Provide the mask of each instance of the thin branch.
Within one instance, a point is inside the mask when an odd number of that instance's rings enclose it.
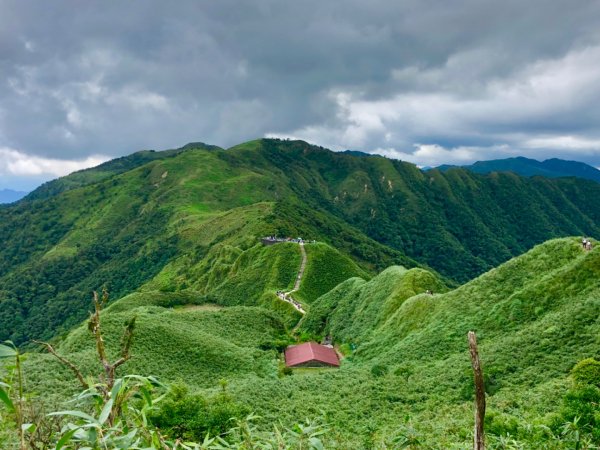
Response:
[[[85,380],[80,370],[71,362],[65,358],[59,355],[52,346],[50,343],[34,340],[33,342],[38,344],[43,345],[47,348],[48,352],[54,356],[64,365],[70,368],[73,372],[81,384],[85,389],[89,389],[89,384]]]
[[[122,359],[126,360],[130,359],[130,351],[133,340],[135,326],[136,320],[136,316],[135,316],[127,322],[123,335],[121,342],[122,348],[121,353]]]
[[[90,316],[88,327],[94,336],[96,342],[97,352],[102,364],[107,372],[110,365],[106,356],[106,352],[103,337],[102,339],[100,320],[100,312],[102,308],[102,304],[106,302],[108,294],[104,290],[103,293],[102,300],[99,299],[98,293],[94,290],[93,294],[93,298],[95,311]]]
[[[129,360],[129,358],[121,358],[115,362],[112,366],[113,370],[114,370]]]
[[[101,313],[103,306],[107,304],[109,296],[107,291],[104,287],[101,298],[96,291],[93,292],[93,299],[94,311],[90,313],[88,324],[88,328],[95,340],[98,358],[105,372],[100,375],[100,379],[103,384],[98,387],[105,399],[107,399],[114,385],[116,369],[128,361],[131,357],[130,352],[133,341],[136,317],[131,318],[126,325],[121,342],[121,357],[111,364],[108,358],[107,352],[101,329]],[[85,389],[89,389],[89,385],[85,380],[80,370],[71,362],[58,354],[52,346],[47,342],[33,341],[39,344],[44,345],[52,355],[53,355],[63,364],[71,369],[79,381]]]

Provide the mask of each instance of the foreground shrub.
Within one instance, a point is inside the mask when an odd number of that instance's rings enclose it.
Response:
[[[577,422],[578,428],[585,432],[591,432],[596,440],[600,441],[600,389],[594,386],[589,385],[584,387],[572,389],[565,396],[563,400],[563,406],[561,410],[560,415],[554,423],[553,428],[558,431],[566,423],[570,423]]]
[[[588,358],[581,361],[575,365],[571,372],[575,384],[579,386],[591,385],[593,386],[600,387],[600,362],[592,358]]]
[[[380,377],[386,375],[388,372],[388,367],[384,365],[380,364],[376,364],[372,366],[371,370],[371,374],[375,377]]]
[[[160,429],[162,433],[171,437],[188,440],[201,440],[207,435],[217,436],[225,433],[235,425],[235,420],[239,419],[248,414],[248,410],[234,401],[225,391],[211,398],[207,398],[199,394],[190,394],[186,385],[182,384],[174,384],[168,394],[156,409],[149,414],[149,419],[152,424]]]

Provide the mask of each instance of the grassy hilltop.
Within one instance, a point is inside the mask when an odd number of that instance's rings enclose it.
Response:
[[[282,378],[278,364],[281,349],[292,340],[282,315],[267,302],[260,307],[197,304],[199,298],[188,291],[175,292],[143,291],[117,301],[103,313],[109,348],[116,351],[121,326],[134,315],[139,319],[132,359],[124,368],[124,373],[151,374],[170,382],[185,380],[193,389],[214,392],[220,378],[228,379],[231,396],[262,417],[264,426],[277,421],[290,425],[301,418],[324,416],[331,429],[330,439],[342,448],[379,448],[406,433],[432,448],[462,448],[470,441],[473,389],[466,339],[467,330],[477,331],[488,393],[488,437],[494,443],[508,432],[526,448],[552,442],[544,427],[553,425],[562,412],[563,398],[572,384],[568,373],[579,360],[600,356],[600,324],[596,315],[600,304],[600,249],[584,253],[577,239],[569,238],[549,241],[458,288],[449,291],[435,274],[422,269],[389,268],[368,281],[358,276],[346,280],[313,301],[297,332],[318,336],[331,335],[347,354],[340,370],[298,371]],[[49,355],[31,355],[26,367],[31,371],[29,382],[39,391],[60,393],[63,397],[76,388],[72,375]],[[85,327],[81,326],[59,344],[59,351],[91,373],[95,372],[94,347]],[[44,374],[57,374],[49,380]]]
[[[563,407],[563,397],[571,386],[569,372],[578,361],[591,357],[600,358],[600,324],[597,313],[600,303],[600,248],[585,254],[576,239],[561,239],[548,242],[454,290],[432,296],[422,292],[436,283],[435,276],[390,268],[369,282],[353,278],[316,301],[332,311],[323,328],[322,312],[314,304],[303,323],[305,327],[331,334],[341,342],[357,344],[356,351],[349,353],[340,370],[298,374],[278,380],[264,380],[254,377],[234,385],[236,395],[250,403],[254,409],[272,420],[315,415],[323,411],[336,430],[347,438],[352,435],[353,448],[367,448],[399,434],[414,432],[424,448],[466,448],[471,438],[473,386],[466,336],[468,330],[475,330],[478,334],[488,393],[488,432],[493,443],[509,432],[525,448],[561,448],[558,443],[552,444],[544,427],[553,424]],[[368,294],[374,304],[363,301]]]
[[[220,268],[233,263],[242,252],[247,255],[237,263],[261,265],[253,260],[257,253],[244,253],[257,245],[261,236],[269,234],[302,235],[328,242],[343,242],[339,250],[351,254],[368,270],[396,262],[412,265],[416,264],[399,252],[379,244],[327,212],[312,211],[303,206],[285,184],[267,172],[224,161],[225,152],[190,148],[172,157],[156,160],[99,182],[66,191],[46,199],[26,201],[0,211],[3,248],[0,254],[0,338],[23,342],[36,337],[48,338],[75,325],[86,316],[88,293],[106,283],[115,299],[133,292],[160,274],[162,289],[182,289],[185,284],[198,284],[198,290],[207,294],[212,281],[195,278],[198,270],[208,277],[206,266],[213,265],[210,276],[219,275]],[[179,279],[169,276],[180,272]],[[298,220],[290,214],[301,214]]]
[[[37,337],[49,338],[65,332],[85,318],[88,292],[106,283],[115,299],[136,291],[152,280],[157,289],[182,289],[195,284],[202,293],[234,299],[236,293],[208,289],[212,283],[206,270],[214,262],[210,277],[256,245],[262,235],[302,236],[329,244],[371,275],[391,265],[432,267],[449,283],[463,282],[551,237],[599,233],[600,185],[588,180],[525,178],[510,174],[476,175],[463,170],[421,172],[414,165],[379,157],[367,157],[336,153],[298,141],[262,139],[224,150],[203,144],[193,144],[168,152],[141,152],[46,184],[17,205],[0,208],[0,338],[22,343]],[[323,287],[331,288],[338,278]],[[242,259],[247,264],[261,265]]]

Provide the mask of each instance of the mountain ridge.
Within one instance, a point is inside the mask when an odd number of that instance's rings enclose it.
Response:
[[[600,183],[600,170],[583,162],[558,159],[559,158],[553,158],[540,161],[520,156],[518,157],[494,160],[478,161],[470,165],[442,165],[434,168],[442,171],[446,171],[458,167],[482,174],[488,174],[493,172],[508,171],[516,173],[523,176],[542,176],[554,178],[561,177],[576,177],[595,181]]]
[[[177,149],[162,155],[144,155],[151,161],[127,160],[75,174],[75,178],[17,204],[0,209],[0,338],[22,343],[34,338],[48,338],[67,331],[87,315],[85,294],[106,284],[117,299],[153,283],[164,290],[198,289],[199,295],[237,298],[236,283],[248,283],[248,278],[236,278],[237,267],[258,270],[249,257],[263,258],[265,253],[254,248],[263,236],[273,235],[312,238],[339,251],[341,265],[348,258],[371,276],[389,266],[420,267],[437,272],[446,285],[454,286],[470,279],[549,238],[568,235],[600,235],[600,185],[588,180],[525,178],[512,174],[477,175],[461,169],[423,173],[414,165],[377,156],[365,157],[337,153],[299,141],[260,139],[222,150],[217,148]],[[263,295],[258,292],[249,297],[254,303]],[[234,283],[222,283],[225,275]]]

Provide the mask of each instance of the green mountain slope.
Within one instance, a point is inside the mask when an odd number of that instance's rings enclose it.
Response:
[[[300,330],[313,334],[335,336],[337,340],[349,343],[362,343],[366,341],[383,326],[388,327],[387,322],[400,307],[405,300],[416,295],[423,294],[427,291],[439,293],[447,290],[442,281],[432,273],[422,269],[412,269],[408,270],[402,267],[395,266],[387,269],[369,281],[359,278],[351,278],[341,283],[317,300],[312,306],[308,315],[303,319]]]
[[[546,431],[562,406],[562,398],[571,384],[567,374],[577,361],[590,357],[599,357],[600,324],[597,313],[600,302],[600,248],[586,254],[576,239],[561,239],[548,242],[457,289],[441,294],[412,294],[406,279],[409,272],[392,267],[368,283],[358,279],[349,280],[317,301],[304,320],[304,325],[331,333],[338,343],[359,343],[356,351],[347,357],[339,371],[300,372],[284,379],[259,381],[252,378],[234,384],[237,395],[270,420],[292,420],[293,416],[311,416],[322,410],[338,432],[352,441],[351,448],[369,448],[410,432],[423,446],[435,448],[466,448],[471,440],[473,387],[466,335],[470,329],[477,332],[488,392],[488,439],[497,444],[503,435],[510,432],[519,448],[560,448]],[[378,321],[381,305],[395,296],[397,308]],[[322,313],[316,305],[321,302],[333,311],[323,328]]]
[[[337,261],[328,275],[311,262],[305,275],[310,281],[296,294],[308,305],[337,284],[353,276],[368,277],[390,265],[430,267],[439,272],[447,284],[465,281],[548,238],[572,234],[600,234],[600,184],[578,179],[529,179],[510,174],[477,175],[461,170],[423,173],[413,165],[378,157],[367,158],[333,152],[301,142],[263,139],[224,150],[198,144],[167,152],[137,154],[57,181],[56,189],[42,190],[28,200],[0,210],[0,338],[22,343],[34,338],[49,338],[68,331],[86,316],[89,292],[106,284],[115,300],[138,290],[180,291],[189,289],[215,303],[234,305],[278,304],[271,294],[293,270],[293,250],[263,250],[257,244],[263,235],[300,236],[324,243],[323,258]],[[289,324],[294,319],[286,314],[281,318]]]
[[[216,150],[221,148],[203,143],[191,143],[181,148],[177,149],[158,152],[153,150],[147,150],[141,151],[103,163],[95,167],[78,171],[66,176],[45,183],[27,195],[27,200],[36,200],[48,198],[69,190],[100,182],[111,177],[128,171],[155,160],[169,158],[177,155],[185,150],[193,149]]]
[[[253,161],[256,165],[271,165],[285,172],[291,187],[299,197],[314,208],[323,208],[359,229],[378,242],[399,250],[455,280],[463,282],[552,237],[582,234],[599,235],[598,222],[600,218],[600,186],[592,181],[575,179],[524,178],[508,173],[483,176],[459,169],[445,173],[435,170],[424,173],[411,164],[379,157],[367,158],[335,153],[297,141],[263,140],[232,149],[227,156],[233,160]]]
[[[325,223],[310,229],[319,231],[310,237],[329,242],[328,235],[349,236],[348,245],[358,244],[353,250],[360,261],[360,252],[375,256],[380,265],[396,261],[414,264],[400,253],[383,247],[325,212],[316,215],[307,210],[299,222],[286,218],[286,207],[273,204],[277,198],[294,198],[283,182],[264,172],[229,163],[222,158],[224,152],[188,149],[173,157],[157,160],[95,184],[67,191],[47,199],[23,203],[1,211],[0,227],[4,245],[0,257],[0,338],[23,342],[36,337],[48,338],[79,323],[87,315],[87,294],[105,283],[115,299],[139,289],[159,275],[156,286],[165,290],[192,288],[203,294],[226,298],[229,304],[252,304],[260,292],[243,290],[239,281],[222,284],[219,293],[209,287],[227,264],[253,266],[256,273],[262,273],[260,250],[255,250],[237,261],[236,257],[256,246],[261,236],[280,232],[279,223],[291,223],[301,228],[303,223]],[[251,277],[246,279],[246,286],[259,289],[256,280]],[[213,270],[208,274],[205,268],[214,263]],[[228,276],[235,277],[236,266]]]
[[[216,381],[222,378],[230,380],[252,374],[273,377],[277,370],[273,349],[281,342],[287,342],[284,326],[275,313],[262,308],[248,307],[221,308],[215,305],[177,305],[183,298],[174,294],[144,294],[144,306],[135,305],[135,300],[124,298],[124,304],[116,303],[103,313],[103,328],[110,357],[117,357],[123,324],[135,315],[136,319],[135,339],[132,349],[133,358],[127,365],[127,372],[138,374],[158,374],[163,381],[183,380],[195,387],[214,387]],[[37,392],[46,391],[55,395],[73,393],[78,386],[73,383],[72,374],[48,354],[33,355],[27,362],[30,386]],[[75,329],[59,346],[59,351],[75,361],[85,376],[96,374],[101,369],[95,355],[95,346],[85,325]],[[165,306],[148,306],[152,303],[159,303]],[[48,378],[47,373],[52,373],[54,377]]]
[[[286,344],[287,334],[279,313],[256,307],[221,307],[203,303],[203,299],[188,291],[174,292],[139,292],[116,302],[103,313],[111,350],[116,348],[120,326],[135,314],[139,321],[132,361],[123,367],[123,373],[153,374],[168,382],[182,377],[195,389],[216,389],[220,377],[228,378],[230,395],[264,418],[260,425],[269,428],[275,421],[289,425],[305,417],[324,416],[330,426],[329,439],[337,442],[336,448],[391,448],[408,435],[431,448],[465,448],[471,442],[473,385],[465,333],[471,329],[477,332],[488,392],[488,441],[497,446],[505,433],[510,433],[518,448],[560,448],[547,431],[562,406],[562,398],[571,384],[568,373],[578,360],[599,356],[600,248],[584,253],[577,238],[551,240],[456,289],[446,292],[438,276],[422,269],[389,268],[368,281],[354,276],[312,302],[300,329],[322,335],[329,334],[348,352],[339,370],[297,370],[290,376],[278,377],[276,349]],[[31,354],[27,362],[31,384],[41,391],[66,393],[74,388],[73,378],[48,355]],[[83,326],[72,332],[57,348],[63,354],[81,363],[87,372],[93,372],[92,343]],[[42,375],[50,371],[59,374],[54,380]],[[422,292],[428,288],[434,291],[433,295]],[[347,344],[357,345],[353,352]]]

